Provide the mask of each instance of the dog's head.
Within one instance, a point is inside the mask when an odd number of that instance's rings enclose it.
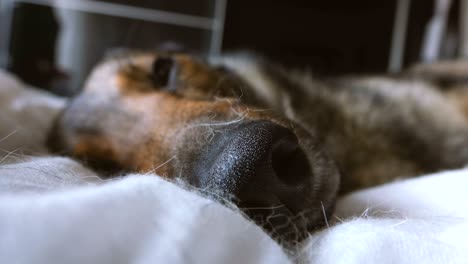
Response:
[[[338,174],[333,162],[326,156],[312,131],[308,131],[277,113],[264,109],[268,104],[262,100],[255,89],[236,74],[231,73],[223,67],[213,66],[187,55],[162,55],[143,53],[107,60],[97,66],[90,76],[82,93],[73,100],[58,119],[51,133],[49,143],[53,148],[84,160],[95,168],[114,169],[142,172],[153,172],[163,177],[181,179],[202,190],[224,200],[233,201],[250,216],[281,237],[291,239],[323,224],[326,218],[332,211],[338,183]]]

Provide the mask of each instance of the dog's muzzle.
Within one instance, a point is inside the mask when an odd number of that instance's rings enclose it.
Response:
[[[286,128],[268,121],[251,121],[246,123],[230,126],[219,133],[215,137],[202,153],[192,174],[191,183],[208,192],[229,200],[233,201],[251,217],[258,222],[263,222],[263,226],[275,232],[282,233],[291,231],[288,222],[301,213],[306,205],[304,199],[311,190],[313,177],[308,158],[299,145],[298,140],[294,133]],[[294,228],[303,229],[297,226],[297,220]]]

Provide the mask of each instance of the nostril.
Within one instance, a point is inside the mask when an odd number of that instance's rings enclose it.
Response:
[[[300,147],[295,137],[289,137],[285,138],[281,138],[278,142],[276,142],[272,149],[271,156],[272,168],[277,178],[285,184],[295,186],[303,184],[307,177],[311,177],[311,169],[307,157],[304,152]]]

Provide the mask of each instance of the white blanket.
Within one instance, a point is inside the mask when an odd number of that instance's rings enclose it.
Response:
[[[192,190],[164,180],[154,175],[130,175],[114,180],[102,181],[94,172],[67,158],[42,156],[46,151],[43,143],[53,117],[64,105],[64,100],[28,88],[7,74],[0,74],[0,263],[468,263],[468,168],[426,176],[361,191],[341,198],[338,203],[336,215],[328,220],[329,226],[314,234],[294,251],[285,251],[258,227],[236,211],[204,198]]]

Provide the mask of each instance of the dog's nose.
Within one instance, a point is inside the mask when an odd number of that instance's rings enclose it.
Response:
[[[270,221],[271,228],[276,228],[282,223],[274,223],[274,221],[288,221],[288,219],[281,219],[280,215],[289,218],[298,215],[304,208],[304,198],[310,190],[313,175],[308,158],[300,147],[297,138],[293,132],[286,128],[268,121],[251,121],[251,122],[234,126],[218,133],[200,157],[196,171],[197,179],[196,185],[223,198],[235,201],[239,207],[252,217],[260,221]]]

